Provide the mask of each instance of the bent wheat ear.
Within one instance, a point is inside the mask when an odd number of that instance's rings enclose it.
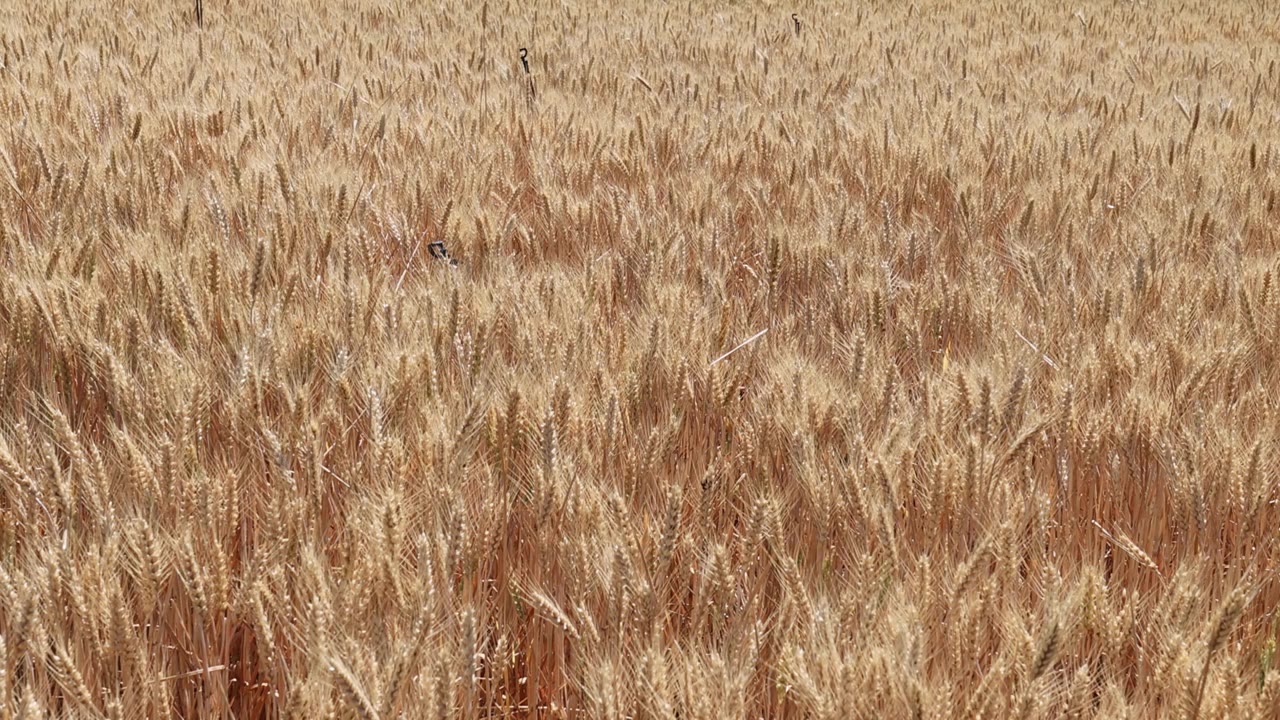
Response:
[[[332,658],[329,662],[329,668],[335,679],[339,690],[348,707],[356,713],[361,720],[380,720],[377,712],[365,691],[363,686],[347,666],[340,659]]]

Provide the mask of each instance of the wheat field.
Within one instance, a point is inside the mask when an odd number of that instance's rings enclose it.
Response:
[[[1280,300],[1280,11],[1267,2],[710,2],[217,1],[68,1],[0,6],[0,720],[12,718],[1280,718],[1279,618]]]

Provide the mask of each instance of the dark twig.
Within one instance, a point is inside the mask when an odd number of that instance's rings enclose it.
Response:
[[[536,89],[534,81],[531,75],[528,59],[528,49],[523,47],[519,49],[520,57],[526,77],[527,92],[526,97],[526,103],[531,110],[536,99]]]

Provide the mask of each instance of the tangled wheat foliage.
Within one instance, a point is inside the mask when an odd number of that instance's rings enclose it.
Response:
[[[0,5],[0,717],[197,718],[1275,718],[1280,707],[1276,646],[1280,320],[1280,81],[1277,9],[1264,2],[1033,2],[795,3],[498,2],[426,4],[402,0],[197,3],[85,2]]]

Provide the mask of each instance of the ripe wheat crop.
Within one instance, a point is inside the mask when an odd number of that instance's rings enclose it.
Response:
[[[1272,718],[1280,716],[1277,634],[1280,425],[1280,13],[1268,2],[711,2],[174,1],[87,0],[0,6],[0,718],[66,718]]]

